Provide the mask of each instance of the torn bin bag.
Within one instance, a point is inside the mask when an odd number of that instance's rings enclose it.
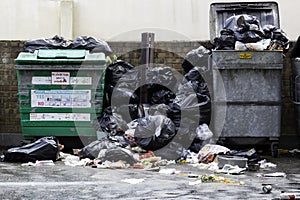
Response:
[[[163,147],[169,143],[173,138],[176,135],[175,130],[175,125],[170,119],[165,116],[161,115],[158,115],[154,116],[150,116],[138,119],[138,125],[136,129],[134,134],[135,138],[135,142],[144,149],[146,150],[150,150],[154,151],[159,149]]]
[[[34,162],[37,160],[51,160],[55,161],[58,159],[59,153],[59,145],[58,140],[54,137],[44,137],[37,140],[33,143],[28,144],[20,147],[11,148],[4,152],[4,161],[9,162]]]

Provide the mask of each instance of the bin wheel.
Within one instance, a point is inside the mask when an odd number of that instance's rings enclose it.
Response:
[[[278,144],[279,143],[275,142],[271,144],[271,152],[273,157],[276,158],[278,157]]]

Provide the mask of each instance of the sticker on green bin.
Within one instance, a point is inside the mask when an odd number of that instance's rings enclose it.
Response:
[[[70,77],[69,85],[92,85],[92,77]],[[48,76],[33,76],[32,78],[32,82],[30,82],[34,85],[51,85],[52,83],[52,77]]]
[[[31,107],[39,107],[70,108],[90,108],[91,106],[91,90],[31,90]]]
[[[90,121],[90,114],[88,113],[30,113],[30,121]]]
[[[70,72],[52,72],[51,75],[51,81],[52,79],[51,84],[54,85],[69,85],[70,83]]]

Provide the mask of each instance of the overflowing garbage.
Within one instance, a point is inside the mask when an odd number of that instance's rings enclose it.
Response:
[[[76,39],[72,41],[65,39],[61,36],[56,35],[51,38],[42,38],[30,40],[25,42],[24,46],[25,52],[29,52],[32,53],[36,50],[41,49],[82,49],[89,50],[95,53],[97,52],[101,52],[105,54],[105,55],[109,55],[113,52],[112,51],[110,47],[107,43],[108,42],[89,36],[80,36],[76,38]]]
[[[257,17],[252,15],[242,14],[232,16],[226,19],[224,27],[220,32],[220,37],[216,37],[214,40],[216,50],[249,50],[253,51],[268,50],[282,50],[283,52],[287,52],[289,48],[289,40],[285,32],[281,29],[271,24],[267,24],[262,27]]]

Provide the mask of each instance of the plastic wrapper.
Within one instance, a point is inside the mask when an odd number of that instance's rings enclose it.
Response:
[[[59,144],[57,139],[53,137],[44,137],[39,139],[32,143],[19,147],[11,148],[4,152],[4,161],[9,162],[34,162],[38,160],[51,160],[56,161],[59,157]]]
[[[231,150],[225,147],[220,145],[207,144],[198,152],[198,156],[199,162],[206,163],[212,162],[216,156],[216,155],[221,154],[225,154]]]

